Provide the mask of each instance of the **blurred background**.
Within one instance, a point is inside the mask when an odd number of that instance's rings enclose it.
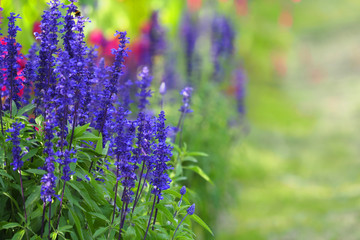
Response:
[[[359,223],[360,219],[360,166],[359,153],[360,135],[358,130],[360,113],[359,81],[360,67],[360,2],[356,0],[331,1],[327,0],[261,0],[79,0],[81,14],[91,20],[86,26],[86,34],[89,44],[98,46],[99,54],[111,63],[111,51],[117,44],[113,36],[115,30],[127,30],[132,52],[127,62],[129,80],[133,79],[139,65],[150,65],[154,76],[153,90],[158,97],[153,100],[153,108],[158,108],[160,82],[165,82],[168,90],[165,96],[165,109],[168,113],[169,123],[175,126],[179,117],[180,89],[186,85],[194,88],[191,113],[185,121],[183,139],[189,150],[205,152],[209,156],[197,156],[198,164],[209,177],[210,181],[201,174],[188,174],[184,184],[190,186],[192,195],[196,200],[197,212],[213,229],[216,238],[210,236],[195,224],[197,239],[360,239]],[[45,0],[2,0],[3,14],[2,32],[6,32],[6,18],[12,11],[21,14],[22,18],[18,23],[22,29],[18,39],[23,46],[22,53],[26,54],[34,40],[33,31],[40,31],[39,24],[42,12],[46,7]]]

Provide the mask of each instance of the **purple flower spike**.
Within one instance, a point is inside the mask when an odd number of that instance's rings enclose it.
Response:
[[[228,19],[223,16],[217,16],[213,19],[212,26],[212,31],[211,35],[212,41],[212,56],[214,67],[214,76],[216,80],[220,80],[223,70],[221,64],[221,60],[231,57],[234,51],[234,41],[235,35],[232,24]]]
[[[44,127],[45,137],[45,147],[44,152],[46,156],[44,165],[43,170],[45,170],[47,173],[43,175],[42,179],[41,180],[42,184],[41,189],[41,199],[45,202],[50,202],[52,201],[52,197],[55,196],[56,179],[57,179],[54,173],[55,168],[54,164],[55,162],[53,146],[52,140],[54,137],[54,129],[53,124],[51,120],[49,120],[43,124],[46,126]]]
[[[180,93],[183,97],[183,104],[179,110],[180,112],[185,113],[189,113],[193,112],[190,108],[190,104],[193,88],[189,87],[185,87]]]
[[[138,88],[139,86],[140,92],[136,94],[139,98],[139,102],[138,107],[140,111],[144,111],[149,103],[149,102],[148,98],[152,96],[152,94],[151,90],[147,89],[150,87],[152,81],[152,77],[150,74],[148,67],[144,66],[139,76],[142,79],[137,82]]]
[[[19,65],[16,60],[23,57],[19,55],[19,51],[22,46],[18,43],[16,41],[17,32],[22,30],[15,24],[16,19],[21,19],[20,15],[15,15],[15,13],[10,13],[8,27],[8,36],[4,38],[6,44],[5,53],[5,77],[6,79],[5,84],[7,89],[6,93],[9,97],[9,101],[8,103],[11,110],[11,101],[15,101],[18,108],[20,105],[20,98],[18,94],[23,87],[22,82],[18,73]]]
[[[171,151],[172,147],[168,144],[166,142],[167,131],[168,129],[165,125],[165,115],[163,111],[160,112],[156,126],[157,130],[156,139],[158,139],[158,143],[154,152],[157,157],[155,164],[155,167],[151,181],[151,182],[154,187],[152,193],[156,195],[162,200],[161,191],[170,188],[170,184],[171,180],[168,175],[166,171],[171,168],[167,164],[167,163],[172,155]]]
[[[198,36],[198,30],[196,24],[192,21],[190,13],[185,13],[182,20],[181,27],[181,33],[183,40],[185,51],[187,75],[188,78],[192,78],[191,77],[193,70],[193,63],[194,59],[193,59],[196,41]]]
[[[183,186],[180,190],[180,194],[183,195],[186,193],[186,186]]]
[[[21,130],[22,129],[26,126],[23,123],[19,122],[15,122],[12,124],[12,128],[8,129],[7,132],[11,133],[11,137],[6,140],[7,141],[11,141],[13,145],[12,153],[13,161],[11,164],[13,166],[13,170],[15,171],[19,169],[20,170],[24,163],[23,162],[21,159],[23,155],[22,153],[21,155],[20,139],[19,135]]]
[[[193,215],[195,211],[195,203],[191,205],[187,210],[187,214],[189,215]]]

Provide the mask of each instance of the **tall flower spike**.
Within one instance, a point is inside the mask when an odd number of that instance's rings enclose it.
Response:
[[[85,59],[87,55],[87,51],[88,49],[85,42],[84,29],[85,23],[88,22],[88,19],[84,19],[82,16],[78,16],[74,30],[76,34],[73,42],[72,43],[73,58],[70,60],[73,65],[73,73],[72,77],[75,83],[74,88],[75,93],[74,98],[75,110],[74,108],[73,115],[77,115],[77,119],[73,120],[75,125],[80,124],[84,124],[88,116],[86,111],[88,107],[89,102],[87,100],[85,103],[85,92],[87,92],[83,90],[88,88],[89,82]]]
[[[24,75],[25,79],[24,84],[24,96],[22,100],[24,105],[28,104],[31,97],[30,95],[33,84],[36,81],[38,64],[39,64],[39,59],[37,54],[38,48],[37,43],[34,43],[31,47],[27,56],[27,60],[24,71]]]
[[[233,54],[234,44],[234,38],[235,36],[233,28],[229,20],[223,16],[217,16],[213,19],[211,37],[212,41],[212,55],[214,67],[214,76],[216,80],[220,80],[220,77],[222,74],[221,60],[228,58]]]
[[[78,8],[77,7],[77,6],[73,3],[77,1],[71,0],[70,0],[70,4],[66,6],[67,10],[66,14],[64,18],[64,27],[62,31],[63,35],[62,38],[64,42],[64,48],[68,53],[70,58],[73,58],[74,54],[73,51],[73,47],[72,45],[76,38],[74,30],[75,25],[75,21],[74,12],[76,12]]]
[[[195,23],[192,21],[190,13],[186,12],[183,18],[181,25],[181,33],[183,40],[185,52],[186,62],[186,67],[188,80],[190,80],[192,75],[193,69],[193,60],[194,62],[193,56],[195,51],[195,45],[198,35],[198,30]]]
[[[59,50],[57,47],[59,41],[57,35],[59,28],[63,23],[59,20],[62,16],[59,10],[60,4],[59,0],[53,0],[48,3],[50,5],[50,9],[44,12],[42,16],[41,25],[41,33],[35,35],[37,39],[41,41],[40,45],[39,56],[39,64],[38,73],[35,85],[35,99],[34,99],[36,106],[35,114],[41,114],[46,109],[45,118],[49,116],[54,107],[52,104],[52,100],[54,99],[56,93],[55,88],[56,81],[56,77],[54,74],[55,57],[54,56]]]
[[[20,104],[20,99],[19,94],[21,89],[23,88],[21,79],[19,75],[18,76],[18,71],[20,67],[16,59],[23,57],[18,54],[21,47],[22,46],[18,43],[16,41],[17,32],[22,30],[15,24],[16,19],[21,19],[19,15],[15,15],[15,13],[10,13],[8,25],[8,36],[4,40],[6,45],[5,62],[5,66],[6,70],[5,74],[6,78],[5,80],[6,86],[7,91],[8,89],[8,102],[10,110],[12,106],[11,102],[14,101],[19,108]]]
[[[61,152],[57,153],[57,154],[60,160],[61,159],[63,160],[59,163],[63,166],[62,176],[61,179],[65,181],[69,181],[71,176],[72,175],[76,173],[70,169],[70,163],[75,163],[77,159],[71,157],[71,154],[75,154],[76,152],[75,150],[71,150],[65,149],[64,152]]]
[[[0,43],[0,124],[1,132],[4,136],[3,121],[2,117],[3,113],[3,99],[4,95],[3,95],[4,81],[4,60],[3,62],[4,56],[4,45]],[[0,6],[0,13],[1,13],[3,9]],[[0,30],[0,36],[2,36],[3,35]],[[0,14],[0,16],[0,21],[2,18]],[[1,31],[1,27],[0,29]]]
[[[23,123],[19,122],[15,122],[12,124],[12,128],[8,129],[7,132],[11,133],[11,137],[6,140],[7,141],[11,141],[13,145],[12,151],[12,155],[13,161],[11,164],[13,166],[13,170],[16,171],[16,170],[20,170],[24,163],[23,162],[21,159],[23,155],[21,152],[20,141],[20,137],[19,137],[21,129],[22,129],[26,126]]]
[[[148,98],[152,96],[152,93],[150,89],[148,89],[150,86],[152,81],[152,77],[150,74],[149,70],[145,65],[139,75],[140,79],[141,78],[137,83],[139,90],[140,90],[138,94],[137,92],[137,97],[138,95],[139,99],[138,107],[140,111],[144,111],[149,103],[149,102]]]
[[[121,107],[119,107],[116,114],[115,131],[117,135],[114,140],[115,146],[114,155],[116,156],[116,160],[115,164],[119,170],[118,181],[121,178],[126,178],[127,182],[124,182],[124,187],[130,190],[135,186],[135,182],[136,176],[134,172],[135,170],[135,164],[134,159],[131,154],[133,150],[133,142],[135,134],[136,127],[134,122],[129,121],[124,117],[129,113]],[[129,203],[132,201],[130,194],[129,195],[126,202]],[[132,183],[130,185],[130,178]]]
[[[245,73],[243,69],[237,69],[235,72],[235,87],[236,91],[235,93],[236,95],[237,107],[238,112],[242,115],[244,115],[246,111],[245,106],[246,85],[246,77]]]
[[[159,197],[159,199],[162,199],[161,192],[162,191],[170,188],[170,184],[171,180],[166,171],[170,168],[167,163],[172,155],[172,147],[168,144],[166,142],[167,133],[168,129],[165,125],[165,115],[162,110],[157,120],[156,127],[156,138],[158,142],[156,146],[156,150],[154,152],[156,159],[155,165],[152,178],[151,183],[154,187],[152,193]]]
[[[153,65],[154,57],[157,55],[163,54],[163,53],[166,48],[165,32],[164,28],[160,25],[159,20],[159,13],[156,11],[154,11],[151,16],[150,25],[149,40],[150,38],[150,50],[149,48],[150,54],[150,64],[149,66],[150,68],[151,73],[153,69]]]
[[[41,199],[45,202],[51,202],[53,197],[55,196],[56,178],[54,174],[55,167],[54,165],[55,161],[53,147],[52,139],[54,138],[54,128],[51,119],[44,123],[45,141],[45,147],[44,151],[46,158],[45,156],[45,161],[43,169],[44,170],[46,171],[41,180],[42,184],[41,189]]]
[[[193,111],[190,108],[191,97],[192,95],[193,88],[189,87],[185,87],[180,93],[183,97],[183,104],[179,110],[180,112],[185,113],[190,113]]]
[[[96,129],[103,133],[104,138],[108,135],[106,133],[107,125],[110,124],[109,119],[109,114],[115,110],[113,105],[115,102],[113,98],[118,94],[118,88],[120,77],[124,74],[123,70],[125,58],[129,55],[127,54],[129,50],[126,48],[126,44],[129,43],[129,38],[126,37],[127,32],[121,32],[117,31],[114,36],[118,36],[119,43],[118,49],[112,49],[112,52],[115,56],[115,60],[110,70],[111,74],[110,78],[104,78],[104,86],[100,101],[101,104],[98,109],[96,115]]]

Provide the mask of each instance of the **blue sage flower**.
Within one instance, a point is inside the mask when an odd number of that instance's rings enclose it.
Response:
[[[56,84],[56,77],[54,73],[55,59],[55,55],[59,50],[57,46],[59,41],[58,38],[59,29],[62,24],[61,17],[63,16],[59,10],[60,4],[59,0],[53,0],[48,3],[50,5],[50,9],[45,11],[42,16],[41,25],[41,33],[36,35],[37,39],[41,41],[40,43],[39,58],[39,64],[38,73],[35,84],[35,97],[34,102],[36,105],[35,113],[36,115],[44,113],[44,110],[46,110],[45,117],[50,116],[54,106],[52,102],[56,94],[55,86]]]
[[[198,32],[199,32],[196,25],[192,19],[190,13],[186,12],[183,17],[182,19],[181,26],[181,35],[183,39],[184,49],[185,49],[186,67],[187,74],[188,80],[191,78],[193,70],[193,63],[194,59],[193,58],[195,51],[195,47],[196,41],[198,37]]]
[[[37,71],[39,64],[39,58],[37,54],[38,50],[38,46],[35,42],[31,47],[27,56],[27,61],[24,70],[24,78],[25,76],[24,85],[24,95],[22,100],[23,104],[24,105],[29,104],[29,101],[31,97],[30,95],[33,84],[36,80],[37,76]]]
[[[180,190],[180,194],[183,195],[186,193],[186,186],[183,186]]]
[[[211,38],[212,42],[212,56],[214,67],[214,76],[216,80],[220,80],[223,73],[223,69],[221,65],[222,61],[232,56],[234,48],[234,42],[235,34],[233,28],[230,21],[226,17],[222,16],[217,16],[213,19],[212,26]]]
[[[148,67],[144,66],[146,67],[143,67],[141,73],[140,71],[139,77],[141,78],[137,83],[139,90],[140,90],[138,94],[137,92],[137,96],[139,97],[139,101],[138,105],[139,111],[144,111],[149,103],[149,102],[148,98],[152,96],[152,92],[149,88],[151,85],[152,80],[152,76],[150,74]]]
[[[185,87],[180,93],[183,97],[182,102],[183,100],[183,104],[180,108],[179,111],[183,113],[189,113],[193,112],[190,108],[190,104],[193,88],[189,87]]]
[[[25,126],[23,123],[19,122],[15,122],[12,124],[12,128],[8,129],[7,132],[11,133],[11,137],[7,138],[6,141],[11,141],[13,146],[12,149],[12,154],[13,162],[10,164],[13,166],[13,170],[16,171],[16,170],[20,170],[24,163],[23,162],[21,159],[23,156],[22,152],[21,154],[20,139],[20,132]]]
[[[15,15],[15,13],[10,13],[8,25],[8,35],[4,39],[5,44],[6,44],[4,61],[5,63],[5,76],[6,80],[5,83],[6,89],[5,93],[8,97],[8,106],[11,107],[12,100],[16,103],[17,107],[20,107],[20,98],[18,94],[23,87],[21,77],[18,73],[19,65],[17,60],[22,58],[22,55],[19,54],[19,50],[21,49],[21,45],[16,41],[17,32],[22,30],[16,24],[16,19],[21,19],[20,15]]]
[[[166,171],[171,168],[167,163],[172,155],[172,149],[171,145],[167,144],[166,141],[168,127],[165,126],[165,115],[163,111],[161,111],[157,120],[156,125],[156,138],[158,142],[154,151],[154,155],[156,156],[156,160],[154,166],[153,175],[151,179],[151,183],[154,187],[152,193],[156,195],[161,199],[162,199],[161,193],[162,191],[170,188],[170,184],[171,180]]]
[[[187,214],[189,215],[193,215],[195,211],[195,203],[191,205],[187,210]]]
[[[48,120],[44,123],[44,127],[45,137],[44,136],[45,144],[44,152],[45,156],[45,161],[44,165],[42,169],[46,171],[41,180],[42,185],[41,188],[41,199],[45,202],[51,202],[53,197],[57,195],[55,195],[56,179],[57,179],[55,175],[54,176],[55,164],[55,157],[54,159],[55,154],[53,149],[53,145],[52,140],[54,137],[54,130],[53,123],[50,118],[49,120]]]

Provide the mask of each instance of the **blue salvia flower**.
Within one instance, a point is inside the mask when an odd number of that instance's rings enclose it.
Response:
[[[189,113],[193,112],[190,108],[191,97],[192,95],[193,88],[189,87],[185,87],[180,93],[183,97],[182,102],[183,100],[183,104],[180,108],[179,111],[183,113]]]
[[[235,34],[232,26],[229,20],[223,16],[217,16],[213,19],[211,37],[212,41],[212,56],[214,67],[214,75],[219,81],[219,74],[221,77],[222,71],[221,64],[221,60],[229,57],[233,54],[234,44],[234,40]]]
[[[86,124],[87,122],[91,122],[91,121],[94,117],[94,113],[92,110],[94,106],[93,107],[91,103],[96,93],[95,90],[94,86],[95,86],[97,82],[95,74],[96,70],[96,65],[95,65],[97,57],[97,53],[96,48],[89,48],[87,53],[87,57],[85,58],[86,66],[87,79],[86,83],[86,87],[87,91],[85,91],[84,98],[83,107],[83,111],[84,113],[83,118],[80,119],[79,124],[82,125]],[[87,118],[84,118],[86,114]]]
[[[0,125],[2,126],[0,126],[2,134],[4,134],[3,127],[2,113],[3,109],[2,99],[5,95],[5,94],[2,90],[4,86],[4,70],[5,68],[3,59],[4,57],[4,45],[2,44],[0,44]],[[0,13],[1,13],[3,9],[0,6]],[[0,30],[0,36],[2,36],[3,35]],[[0,17],[0,21],[2,19],[1,15]],[[0,29],[1,31],[1,27]]]
[[[9,105],[11,108],[11,102],[14,101],[19,108],[20,104],[20,98],[18,94],[23,87],[22,85],[22,81],[18,75],[18,71],[19,65],[17,62],[17,58],[22,58],[22,56],[18,53],[21,47],[22,46],[18,43],[16,41],[17,32],[22,30],[15,24],[16,19],[21,19],[20,15],[15,15],[15,13],[10,13],[8,25],[8,36],[5,37],[4,40],[6,44],[5,55],[5,59],[4,59],[6,71],[5,72],[7,93],[9,97]]]
[[[141,73],[140,71],[139,77],[142,78],[138,81],[137,82],[138,87],[140,91],[137,94],[137,95],[139,99],[138,107],[140,112],[145,110],[147,105],[149,104],[149,102],[148,98],[152,96],[152,91],[149,89],[148,89],[151,85],[152,80],[152,76],[150,74],[149,70],[146,66],[144,67],[143,67]]]
[[[108,72],[106,67],[104,58],[101,58],[99,62],[98,66],[96,66],[94,74],[95,74],[94,85],[92,90],[93,94],[90,106],[90,108],[93,113],[93,115],[91,121],[91,126],[97,128],[95,129],[100,129],[100,123],[103,118],[102,114],[103,114],[102,108],[103,108],[102,100],[104,99],[104,94],[103,87],[104,83],[108,77]]]
[[[189,215],[193,215],[195,211],[195,203],[191,205],[187,210],[187,214]]]
[[[52,140],[54,137],[54,130],[53,123],[50,118],[49,120],[48,120],[44,123],[44,127],[45,137],[44,136],[45,144],[44,153],[46,157],[45,156],[45,161],[44,165],[42,169],[46,171],[41,180],[42,185],[41,188],[41,199],[45,202],[50,202],[52,201],[52,197],[57,196],[55,195],[56,179],[57,179],[55,175],[54,176],[55,165],[54,167],[55,161],[55,157],[54,159],[55,154],[53,149],[53,145]]]
[[[26,126],[23,123],[19,122],[15,122],[12,124],[12,128],[8,129],[7,132],[11,133],[11,137],[7,138],[6,142],[7,141],[11,141],[13,146],[12,149],[12,154],[13,162],[10,164],[13,166],[13,170],[16,171],[16,170],[20,170],[24,163],[23,162],[21,159],[23,155],[21,152],[20,141],[21,138],[19,137],[21,129],[22,129]]]
[[[27,61],[24,70],[24,78],[25,76],[24,85],[24,94],[22,100],[22,101],[24,105],[28,104],[31,97],[30,95],[33,84],[36,80],[37,76],[37,71],[39,62],[39,58],[37,54],[38,50],[38,46],[37,43],[34,43],[29,50],[29,54],[27,56]]]
[[[78,1],[74,0],[70,0],[70,4],[65,6],[63,6],[67,8],[66,14],[64,18],[64,27],[62,30],[63,36],[62,36],[64,48],[64,50],[68,52],[70,58],[74,58],[73,45],[74,40],[75,42],[76,35],[74,31],[75,25],[75,21],[74,12],[76,12],[78,8],[78,7],[73,3]]]
[[[183,17],[181,25],[181,35],[182,35],[185,52],[186,62],[187,77],[190,79],[192,75],[193,69],[193,63],[194,59],[193,58],[195,47],[196,42],[198,35],[198,30],[196,25],[192,20],[190,15],[191,14],[187,12]]]
[[[236,93],[235,91],[237,103],[237,108],[238,112],[242,115],[245,114],[246,109],[245,108],[245,104],[246,86],[246,76],[243,69],[237,69],[235,72],[235,81]]]
[[[176,56],[172,55],[170,55],[166,58],[168,59],[165,61],[164,71],[162,79],[162,82],[165,82],[167,90],[168,89],[172,89],[176,88],[178,81],[179,78],[176,71],[177,62],[176,61]]]
[[[180,190],[180,194],[182,195],[186,194],[186,186],[183,186]]]
[[[50,115],[51,111],[55,108],[52,104],[52,100],[54,99],[56,93],[55,89],[56,81],[56,77],[54,73],[55,59],[54,55],[59,51],[57,46],[59,41],[57,35],[59,28],[62,24],[60,20],[62,16],[59,10],[60,4],[59,0],[53,0],[48,3],[51,8],[43,13],[41,23],[41,28],[42,32],[40,34],[36,34],[37,39],[41,41],[40,45],[39,56],[39,64],[38,73],[35,85],[35,97],[34,101],[36,105],[35,114],[41,114],[45,108],[46,112],[45,118]]]
[[[150,25],[149,40],[150,38],[150,50],[149,48],[150,56],[150,61],[149,65],[151,73],[153,69],[153,65],[154,57],[157,55],[163,54],[166,47],[165,32],[164,28],[160,25],[159,20],[159,15],[157,11],[154,11],[151,16]]]
[[[127,81],[122,84],[121,83],[120,90],[120,94],[122,97],[122,105],[125,110],[130,110],[130,105],[133,101],[131,100],[130,93],[131,87],[133,84],[131,80],[127,80]]]
[[[59,140],[58,145],[62,151],[64,147],[68,145],[66,138],[68,131],[67,125],[69,118],[69,108],[74,105],[75,87],[76,83],[72,77],[73,73],[73,66],[71,65],[71,61],[69,61],[69,55],[67,51],[61,51],[57,59],[57,66],[53,73],[57,74],[58,82],[55,89],[57,94],[55,99],[54,97],[54,101],[56,108],[56,112],[54,113],[56,124],[59,128],[57,135],[59,136]]]
[[[75,163],[77,159],[71,157],[71,154],[75,154],[77,152],[74,150],[70,150],[66,149],[62,152],[59,152],[57,153],[58,159],[61,159],[60,164],[62,167],[63,165],[62,175],[61,179],[65,181],[69,181],[71,176],[72,175],[76,172],[70,170],[70,163]]]
[[[114,153],[116,157],[116,161],[115,164],[117,168],[117,180],[121,180],[119,179],[122,178],[122,184],[124,188],[122,198],[123,203],[129,203],[133,201],[132,195],[134,194],[132,190],[135,186],[135,182],[137,178],[135,171],[137,167],[136,163],[136,159],[132,156],[131,152],[133,151],[133,141],[135,134],[136,127],[135,122],[131,122],[126,119],[127,112],[121,107],[118,110],[116,122],[116,127],[115,131],[117,134],[114,141],[116,146]]]
[[[104,137],[108,137],[106,133],[110,133],[114,131],[112,121],[111,119],[116,110],[115,111],[114,103],[116,103],[116,98],[118,98],[118,93],[123,93],[125,88],[121,88],[122,84],[121,83],[121,78],[124,74],[124,70],[125,64],[124,66],[125,59],[128,55],[129,50],[125,47],[129,43],[129,39],[126,32],[122,32],[116,31],[115,36],[118,36],[119,44],[118,49],[112,49],[112,54],[116,56],[113,64],[110,68],[110,77],[107,85],[105,85],[105,92],[108,94],[105,100],[104,125],[99,129],[104,131]],[[112,140],[104,138],[107,140]]]
[[[172,149],[171,145],[167,144],[166,141],[167,133],[168,129],[165,125],[165,115],[162,110],[157,120],[156,127],[156,139],[159,141],[156,145],[156,149],[153,154],[156,156],[156,160],[154,164],[153,177],[152,175],[151,183],[154,187],[152,193],[159,197],[159,199],[162,199],[161,192],[162,191],[170,188],[170,184],[171,180],[166,171],[170,168],[167,163],[172,155]]]
[[[115,98],[118,92],[118,86],[120,78],[124,73],[123,70],[125,58],[128,56],[127,51],[126,44],[129,43],[129,38],[126,37],[126,32],[121,32],[117,31],[115,36],[118,36],[119,41],[119,45],[118,49],[113,49],[112,52],[115,56],[115,60],[110,70],[111,74],[109,77],[104,79],[104,86],[100,101],[101,105],[96,114],[96,129],[103,133],[103,136],[108,137],[105,131],[110,123],[109,116],[116,111],[115,110],[113,105],[114,101],[113,98]]]

